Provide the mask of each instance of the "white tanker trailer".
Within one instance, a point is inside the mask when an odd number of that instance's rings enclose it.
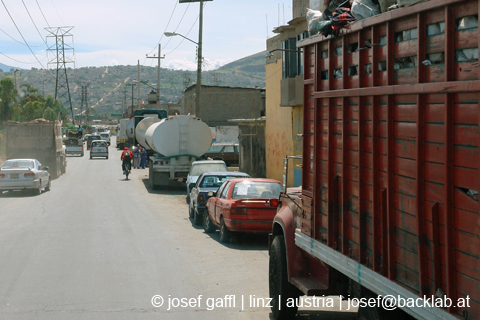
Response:
[[[212,136],[210,128],[199,118],[189,115],[177,115],[175,116],[170,116],[157,122],[147,122],[138,126],[140,128],[135,132],[138,141],[145,142],[145,147],[152,150],[156,153],[150,157],[149,174],[149,181],[152,189],[160,186],[179,185],[187,177],[192,162],[197,160],[207,152],[212,142]]]

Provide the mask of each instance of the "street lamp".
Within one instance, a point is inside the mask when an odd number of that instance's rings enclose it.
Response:
[[[200,12],[200,22],[199,41],[198,43],[182,35],[175,32],[165,32],[164,35],[168,37],[175,36],[180,36],[198,45],[197,68],[197,77],[196,96],[195,101],[196,99],[196,115],[200,118],[200,112],[201,90],[201,83],[202,61],[202,27],[203,5],[201,1]]]

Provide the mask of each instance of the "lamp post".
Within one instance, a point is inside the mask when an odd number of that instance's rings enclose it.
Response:
[[[174,36],[180,36],[198,45],[197,68],[197,75],[196,98],[195,97],[196,104],[195,106],[196,110],[196,115],[200,118],[201,84],[202,61],[202,38],[203,6],[203,1],[200,1],[201,4],[200,9],[200,26],[199,41],[198,43],[182,35],[175,32],[164,32],[165,36],[169,37]]]

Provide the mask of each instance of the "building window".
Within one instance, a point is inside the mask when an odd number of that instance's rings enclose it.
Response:
[[[296,47],[296,42],[308,38],[308,32],[303,32],[298,35],[294,38],[290,38],[282,42],[282,49],[287,50],[282,52],[283,68],[283,78],[293,78],[299,75],[303,74],[303,51]],[[292,49],[294,51],[288,51]],[[295,52],[300,51],[302,52]]]

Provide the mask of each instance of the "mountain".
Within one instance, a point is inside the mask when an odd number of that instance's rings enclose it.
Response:
[[[253,75],[257,77],[263,77],[265,80],[265,61],[266,51],[262,51],[262,52],[240,59],[225,65],[216,70],[220,73],[226,73],[230,72],[233,73],[246,74]]]
[[[10,66],[0,63],[0,69],[4,71],[4,72],[8,72],[12,69],[22,69],[20,68]]]
[[[137,82],[132,82],[138,78],[136,66],[109,66],[107,67],[86,67],[74,69],[68,68],[67,73],[72,104],[75,114],[82,112],[82,86],[87,86],[88,105],[94,107],[98,114],[104,114],[121,113],[126,101],[130,106],[132,99],[137,103],[138,95]],[[238,60],[212,71],[202,71],[202,85],[216,85],[236,87],[265,87],[265,51]],[[196,82],[196,71],[175,70],[161,68],[161,92],[162,102],[173,103],[180,103],[184,89]],[[31,70],[22,70],[16,73],[17,86],[20,91],[23,83],[30,84],[42,94],[55,96],[56,71],[31,68]],[[141,84],[140,100],[145,101],[148,94],[156,87],[157,79],[157,67],[141,66],[140,71],[140,80],[148,84]],[[0,72],[0,77],[5,76],[13,77],[13,72],[10,72],[11,66]],[[66,94],[61,100],[66,108],[70,108]],[[57,94],[61,97],[67,91]],[[133,87],[129,84],[135,83]]]

